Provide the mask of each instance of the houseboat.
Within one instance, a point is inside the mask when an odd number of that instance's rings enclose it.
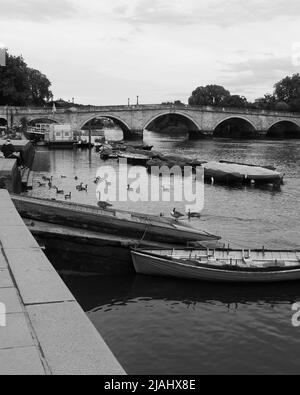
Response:
[[[45,141],[47,144],[49,148],[68,148],[72,149],[73,148],[76,141],[74,137],[74,132],[71,124],[51,124],[48,131],[45,134]]]

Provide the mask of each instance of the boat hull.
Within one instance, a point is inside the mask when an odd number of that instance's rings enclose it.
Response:
[[[257,184],[281,184],[283,180],[283,175],[273,170],[268,169],[270,168],[256,166],[239,164],[239,163],[221,161],[217,163],[215,162],[210,162],[203,165],[204,169],[204,174],[205,180],[210,182],[213,178],[215,182],[222,183],[235,183],[250,184],[254,182]]]
[[[191,228],[175,224],[170,221],[153,216],[140,215],[134,213],[111,210],[102,210],[97,207],[39,199],[13,195],[12,199],[20,215],[24,218],[63,225],[111,234],[123,235],[137,239],[144,239],[175,244],[184,244],[189,242],[204,241],[215,241],[221,239],[214,235]]]
[[[152,276],[169,277],[181,279],[215,282],[248,283],[259,283],[280,282],[300,280],[300,266],[296,269],[267,271],[233,271],[224,269],[203,267],[195,266],[193,267],[189,265],[175,262],[161,257],[156,257],[137,251],[132,251],[132,256],[134,267],[137,273],[140,274]]]

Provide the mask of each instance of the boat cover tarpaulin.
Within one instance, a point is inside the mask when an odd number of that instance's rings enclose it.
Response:
[[[231,163],[210,162],[203,164],[205,171],[205,175],[208,176],[214,177],[217,179],[228,178],[234,180],[249,180],[270,182],[274,181],[278,181],[282,179],[282,174],[276,171],[271,170],[263,167],[259,167],[243,165]]]

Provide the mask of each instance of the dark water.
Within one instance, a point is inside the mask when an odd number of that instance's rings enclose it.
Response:
[[[92,278],[67,276],[63,278],[127,371],[132,374],[269,373],[298,373],[300,364],[300,329],[292,326],[292,304],[300,300],[300,283],[260,286],[241,286],[206,284],[135,276],[127,278]],[[163,152],[181,154],[204,160],[217,160],[222,159],[266,165],[274,165],[285,174],[285,183],[279,192],[269,187],[262,188],[250,187],[233,188],[207,185],[205,189],[205,208],[201,220],[193,220],[192,224],[223,236],[224,242],[243,247],[299,248],[300,218],[299,202],[300,190],[300,140],[272,141],[234,141],[228,140],[186,141],[183,135],[175,138],[148,133],[144,135],[145,142],[150,143]],[[41,150],[36,159],[37,181],[42,174],[52,174],[57,186],[73,193],[73,201],[95,204],[96,199],[95,185],[92,181],[102,162],[94,152],[90,156],[88,151],[49,151]],[[167,213],[173,208],[171,202],[159,204],[118,203],[114,206],[156,213],[163,211]],[[75,191],[75,175],[89,186],[89,192],[85,193]],[[39,196],[56,197],[54,193],[46,188],[36,188],[33,194]]]

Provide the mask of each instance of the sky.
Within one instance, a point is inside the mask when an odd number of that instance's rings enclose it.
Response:
[[[0,43],[5,44],[11,54],[22,55],[29,66],[41,70],[52,81],[52,91],[56,99],[61,97],[67,100],[74,98],[77,103],[99,105],[126,104],[129,98],[134,105],[138,94],[141,104],[160,103],[166,101],[181,100],[186,103],[194,88],[210,84],[221,84],[233,94],[243,95],[252,100],[272,92],[274,84],[284,77],[300,71],[300,0],[100,0],[0,0]]]

